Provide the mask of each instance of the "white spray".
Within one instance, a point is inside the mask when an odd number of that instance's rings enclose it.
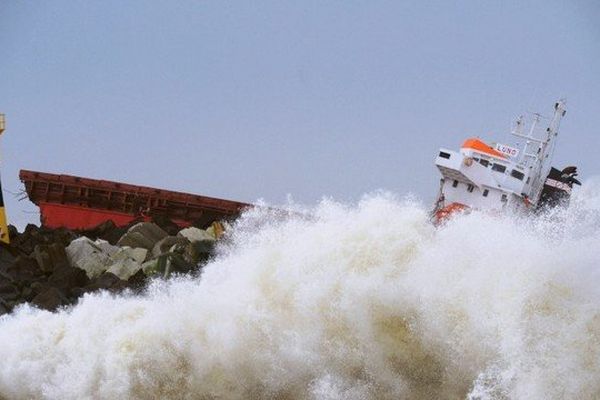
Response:
[[[0,399],[261,399],[598,399],[600,393],[600,185],[590,183],[568,212],[531,221],[474,214],[454,219],[438,230],[429,224],[426,209],[414,202],[383,194],[368,196],[355,207],[325,201],[312,212],[314,218],[291,218],[281,222],[257,211],[243,217],[219,257],[206,266],[200,279],[182,278],[169,282],[155,282],[144,296],[87,295],[77,306],[54,314],[26,307],[0,319]]]

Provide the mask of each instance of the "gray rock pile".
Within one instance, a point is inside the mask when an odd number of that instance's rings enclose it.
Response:
[[[49,230],[29,224],[21,234],[12,226],[10,230],[11,245],[0,244],[0,315],[11,312],[18,304],[29,303],[45,310],[55,310],[60,307],[75,304],[83,294],[101,290],[117,292],[127,289],[139,292],[152,277],[168,278],[172,273],[188,273],[198,271],[210,257],[220,231],[220,225],[216,224],[205,230],[193,227],[182,229],[171,223],[158,224],[149,222],[140,222],[126,228],[117,228],[110,221],[89,231],[75,232],[64,229]]]

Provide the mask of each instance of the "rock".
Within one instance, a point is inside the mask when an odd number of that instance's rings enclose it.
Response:
[[[148,261],[142,264],[142,270],[144,274],[148,276],[157,275],[164,272],[164,269],[166,265],[167,255],[163,255]]]
[[[118,246],[112,245],[107,241],[102,239],[98,239],[93,242],[95,246],[96,246],[111,257],[116,253],[118,252],[120,248]]]
[[[123,280],[127,280],[137,272],[142,269],[142,265],[134,260],[132,259],[123,259],[116,262],[109,267],[106,272],[116,275],[119,279]]]
[[[27,256],[18,256],[12,265],[7,268],[6,275],[8,275],[12,281],[22,284],[29,284],[34,281],[43,278],[44,274],[40,269],[35,259]]]
[[[15,260],[15,256],[11,253],[9,245],[5,244],[2,242],[0,242],[0,274],[1,272],[5,272],[8,270],[9,266],[13,264]]]
[[[165,237],[169,235],[157,225],[153,223],[141,222],[131,227],[127,232],[139,232],[154,242],[156,242]]]
[[[162,255],[152,260],[148,261],[142,265],[142,271],[148,276],[160,276],[167,278],[172,273],[176,272],[181,273],[185,273],[189,272],[195,268],[196,264],[190,262],[184,258],[182,254],[171,252]]]
[[[144,248],[138,248],[122,247],[111,257],[113,261],[119,261],[129,259],[131,259],[140,264],[141,264],[147,259],[148,250]]]
[[[46,283],[38,282],[33,282],[30,286],[33,295],[35,296],[39,294],[49,287]]]
[[[32,254],[32,255],[36,260],[40,268],[44,272],[51,272],[53,269],[53,265],[49,255],[45,250],[41,250],[41,246],[48,247],[45,245],[36,245]]]
[[[162,229],[170,235],[175,236],[180,229],[180,227],[167,217],[163,215],[153,215],[152,218],[152,222],[159,226]]]
[[[97,290],[107,290],[117,292],[130,288],[137,291],[142,289],[148,281],[147,275],[158,275],[166,278],[172,273],[187,273],[198,269],[198,265],[208,258],[214,246],[216,231],[209,232],[196,228],[179,229],[171,220],[156,217],[156,223],[137,222],[128,229],[116,226],[111,222],[106,222],[87,232],[75,232],[65,229],[49,229],[28,225],[22,234],[13,227],[9,230],[11,241],[9,245],[0,243],[0,315],[25,302],[29,302],[43,309],[54,310],[60,306],[70,304],[85,293]],[[79,236],[83,233],[93,238]],[[119,247],[110,243],[119,243]]]
[[[138,248],[144,248],[150,250],[154,246],[154,242],[146,237],[140,232],[129,232],[124,235],[121,238],[117,243],[118,246],[124,246]]]
[[[36,260],[41,270],[46,273],[51,273],[57,266],[69,264],[66,254],[64,246],[58,243],[54,243],[49,245],[35,245],[32,255]]]
[[[40,228],[32,224],[28,224],[25,228],[22,234],[15,238],[15,240],[11,242],[11,245],[19,250],[24,254],[28,255],[32,253],[35,243],[39,242]]]
[[[12,242],[16,239],[17,239],[20,234],[19,233],[17,228],[13,225],[8,225],[8,230],[10,241]]]
[[[54,287],[60,289],[66,293],[73,288],[86,286],[89,282],[88,274],[83,269],[72,267],[68,265],[64,265],[53,272],[48,279],[48,286]]]
[[[228,224],[224,222],[215,221],[206,230],[207,233],[216,239],[218,239],[222,237]]]
[[[195,227],[190,227],[181,230],[177,235],[187,239],[191,242],[200,241],[215,241],[215,237],[210,234],[206,231]]]
[[[3,300],[0,297],[0,316],[4,315],[2,314],[7,314],[9,313],[11,309],[8,304],[8,303]]]
[[[32,300],[37,294],[34,294],[32,289],[31,286],[26,286],[22,289],[20,297],[23,300],[28,302]]]
[[[147,280],[146,276],[142,270],[140,269],[133,275],[128,279],[127,283],[129,287],[136,291],[139,291],[144,288],[147,282]]]
[[[170,273],[178,272],[179,273],[187,273],[195,269],[197,265],[196,263],[189,260],[181,254],[177,253],[172,253],[168,255],[167,270],[165,274],[165,278],[169,276]]]
[[[127,280],[142,268],[142,263],[145,261],[148,250],[141,248],[122,247],[112,256],[113,263],[107,269],[107,271],[117,276],[122,280]]]
[[[117,243],[121,236],[125,234],[127,230],[125,227],[117,227],[112,220],[108,220],[89,230],[82,232],[82,235],[87,237],[93,240],[101,239],[106,241],[113,245]]]
[[[167,233],[155,224],[147,222],[140,222],[129,229],[126,234],[122,236],[117,243],[120,246],[126,246],[134,248],[144,248],[151,251],[155,243],[167,236]]]
[[[49,287],[39,294],[32,299],[32,304],[42,309],[50,311],[54,311],[61,306],[68,305],[69,301],[65,295],[58,289],[54,287]]]
[[[123,281],[113,274],[108,272],[105,272],[92,281],[91,283],[82,289],[86,292],[91,292],[99,290],[103,290],[118,291],[125,289],[127,286],[127,282]]]
[[[48,245],[55,243],[62,245],[64,247],[78,236],[73,232],[63,228],[53,229],[40,228],[29,223],[22,234],[11,234],[11,248],[23,255],[29,255],[33,253],[35,246],[43,244]]]
[[[195,241],[188,244],[185,248],[183,253],[185,258],[191,263],[196,264],[207,261],[212,253],[214,246],[215,241],[202,240],[204,241]]]
[[[80,237],[70,243],[66,249],[66,253],[71,266],[84,270],[90,279],[98,276],[103,273],[112,262],[111,255],[117,252],[118,248],[103,241],[94,242],[85,237]]]
[[[186,245],[189,243],[188,239],[182,236],[167,236],[159,241],[155,244],[150,255],[154,258],[168,252],[173,246],[178,244],[182,245]]]
[[[17,287],[14,285],[10,283],[6,282],[1,282],[0,285],[0,299],[1,299],[5,301],[12,301],[16,300],[20,297],[20,293]]]
[[[43,230],[42,233],[45,236],[44,241],[46,244],[50,244],[54,243],[62,245],[63,248],[67,246],[74,240],[79,236],[72,231],[65,228],[60,228],[55,230],[47,229]]]

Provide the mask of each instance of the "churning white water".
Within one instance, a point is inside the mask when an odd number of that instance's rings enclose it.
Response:
[[[369,195],[353,207],[325,201],[312,212],[313,218],[296,217],[282,221],[256,212],[244,216],[218,258],[205,267],[202,277],[155,283],[144,296],[87,295],[76,307],[55,313],[26,308],[0,319],[0,399],[262,399],[600,399],[600,183],[588,182],[567,212],[531,220],[475,214],[459,217],[437,230],[428,221],[426,209],[417,203],[384,194]]]

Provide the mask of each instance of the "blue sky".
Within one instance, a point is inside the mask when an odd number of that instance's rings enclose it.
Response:
[[[10,220],[19,225],[37,221],[36,207],[25,201],[18,202],[12,194],[19,191],[18,169],[30,169],[121,181],[251,202],[261,198],[275,204],[285,202],[288,193],[297,201],[310,204],[325,196],[353,202],[366,192],[383,189],[402,194],[410,192],[429,203],[436,193],[439,176],[432,162],[439,147],[458,147],[467,136],[504,140],[513,118],[526,111],[539,111],[549,116],[554,100],[566,96],[569,105],[555,157],[555,165],[578,164],[583,178],[599,174],[600,89],[600,1],[412,2],[372,1],[291,2],[105,1],[4,2],[0,3],[0,111],[7,115],[7,130],[0,140],[4,194]]]

